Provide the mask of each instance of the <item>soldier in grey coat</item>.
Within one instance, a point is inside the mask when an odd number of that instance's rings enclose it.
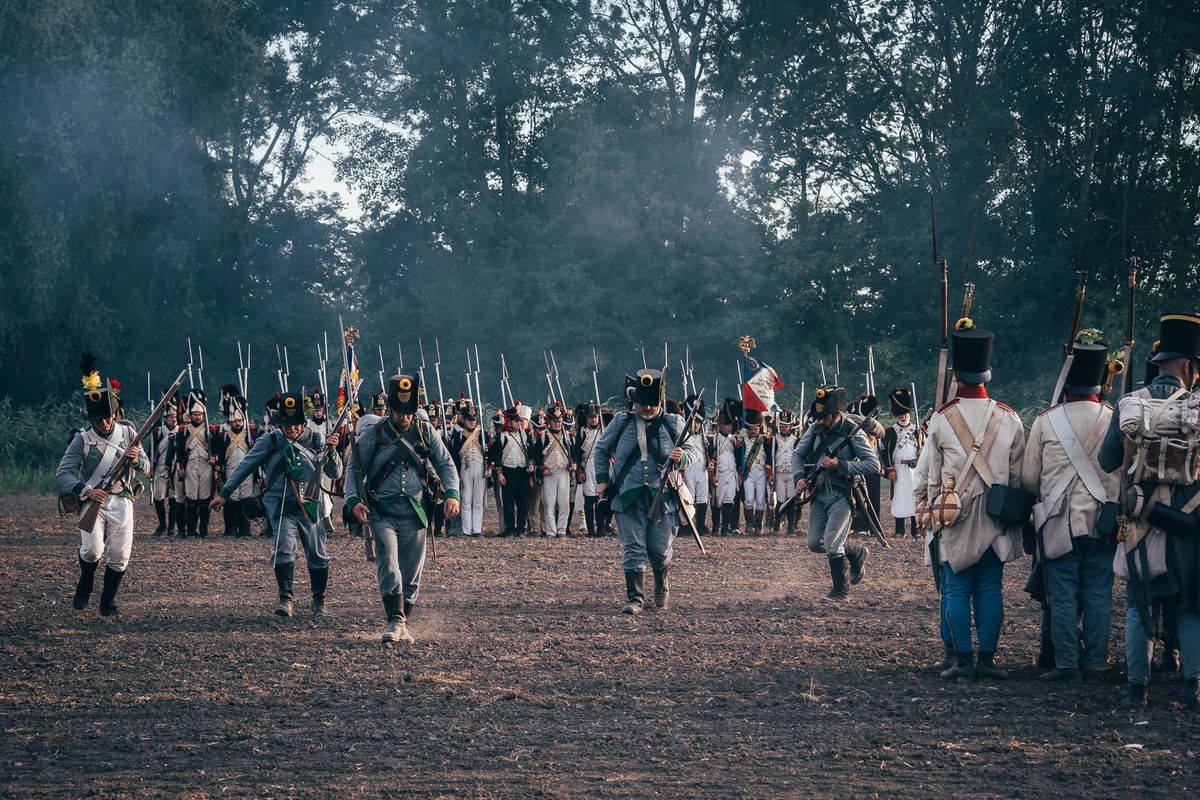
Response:
[[[221,509],[241,483],[253,476],[261,466],[265,469],[266,478],[263,502],[275,535],[274,570],[280,596],[274,614],[284,617],[292,616],[294,567],[298,539],[305,552],[312,594],[312,612],[314,617],[325,617],[324,602],[328,583],[330,559],[326,550],[326,532],[320,520],[318,503],[304,496],[304,487],[316,469],[325,449],[330,448],[331,452],[322,469],[324,476],[340,475],[341,463],[336,451],[338,433],[333,433],[327,438],[306,428],[302,393],[288,392],[281,395],[273,424],[277,427],[256,440],[250,451],[237,466],[211,504],[214,509]]]
[[[75,432],[57,468],[56,480],[62,494],[102,504],[93,531],[80,530],[81,542],[78,554],[80,574],[73,600],[75,610],[85,609],[93,590],[95,573],[101,556],[108,553],[99,610],[103,616],[118,614],[115,597],[130,560],[133,535],[133,491],[136,479],[127,469],[107,492],[99,488],[114,462],[126,451],[137,471],[147,474],[151,465],[135,439],[137,432],[128,422],[117,420],[118,400],[113,382],[103,386],[92,355],[85,353],[81,363],[89,428]]]
[[[672,543],[679,525],[679,504],[673,493],[668,491],[661,520],[651,519],[649,512],[665,469],[683,471],[689,463],[706,458],[701,439],[695,436],[682,448],[674,446],[684,427],[683,417],[663,412],[665,384],[662,372],[644,368],[633,378],[627,376],[626,396],[634,409],[616,414],[595,446],[593,455],[598,495],[604,496],[610,479],[609,466],[612,459],[614,491],[610,497],[623,550],[622,566],[625,577],[627,601],[621,612],[625,614],[637,614],[644,608],[644,571],[648,561],[654,574],[656,607],[665,608],[669,595],[668,571],[672,558]]]
[[[791,467],[798,494],[812,493],[807,544],[813,552],[827,554],[833,587],[821,599],[828,602],[843,602],[848,596],[850,584],[859,584],[869,552],[868,547],[847,542],[852,520],[851,483],[857,476],[878,473],[880,466],[877,453],[861,430],[854,433],[849,444],[836,455],[825,456],[826,449],[843,441],[856,425],[846,418],[847,396],[843,387],[825,386],[819,389],[813,406],[815,421],[803,434],[792,455]],[[807,463],[817,458],[822,469],[812,487],[805,479]],[[850,572],[849,583],[846,576],[847,560]]]
[[[420,377],[400,374],[390,378],[387,399],[390,415],[359,431],[349,461],[346,478],[346,503],[359,524],[370,525],[375,542],[378,584],[388,622],[381,639],[386,644],[415,642],[406,626],[418,596],[426,549],[426,530],[432,517],[437,492],[430,475],[431,469],[441,483],[446,517],[451,519],[460,512],[459,477],[442,438],[428,421],[417,418]]]

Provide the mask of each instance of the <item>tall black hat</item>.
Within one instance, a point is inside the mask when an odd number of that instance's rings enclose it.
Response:
[[[742,417],[743,405],[742,403],[731,398],[726,398],[723,402],[722,406],[718,414],[718,424],[726,424],[739,425]]]
[[[913,401],[911,389],[908,387],[899,387],[892,390],[888,396],[890,410],[893,416],[898,417],[906,413],[911,413],[913,410]]]
[[[311,405],[313,410],[324,410],[327,406],[327,401],[323,392],[318,388],[314,388],[311,395]]]
[[[1065,379],[1065,390],[1067,394],[1083,396],[1099,394],[1103,385],[1108,367],[1108,349],[1106,344],[1100,340],[1098,332],[1083,331],[1078,337],[1072,348],[1072,362]]]
[[[595,417],[599,417],[601,413],[600,408],[595,402],[588,402],[584,411],[583,416],[587,418]]]
[[[777,425],[781,428],[794,426],[796,423],[794,412],[789,409],[784,408],[779,411],[776,417]]]
[[[388,404],[388,396],[386,391],[382,391],[372,395],[372,405],[373,409],[379,409],[386,408]]]
[[[636,376],[626,376],[626,399],[634,403],[649,406],[655,406],[662,405],[665,397],[665,384],[663,372],[652,369],[638,370]]]
[[[545,418],[547,423],[554,420],[564,421],[565,416],[560,402],[556,401],[554,405],[547,409],[545,413]]]
[[[207,417],[207,407],[206,409],[207,398],[205,392],[201,389],[194,388],[189,391],[187,401],[187,414],[198,412],[205,414]]]
[[[301,392],[285,392],[277,398],[277,405],[271,422],[278,426],[304,424],[306,420],[304,405],[305,395]]]
[[[397,374],[389,379],[387,402],[389,408],[398,413],[411,415],[417,412],[419,405],[420,375]]]
[[[964,383],[973,385],[989,383],[992,379],[991,359],[994,337],[992,332],[977,328],[969,318],[963,318],[957,323],[951,336],[952,344],[952,366]]]
[[[247,399],[241,395],[239,387],[232,384],[226,384],[221,388],[220,399],[221,410],[226,419],[231,422],[240,419],[244,421],[248,403]]]
[[[685,398],[684,403],[685,411],[693,407],[693,405],[697,403],[698,395],[694,394],[690,394]],[[696,412],[697,418],[703,418],[705,411],[705,407],[703,399],[699,397],[699,403]]]
[[[1154,362],[1159,363],[1181,357],[1200,360],[1200,315],[1193,313],[1165,313],[1160,319],[1159,351],[1153,358]]]
[[[111,381],[103,382],[96,366],[96,357],[90,353],[83,353],[81,357],[80,366],[84,391],[86,417],[91,420],[100,420],[107,419],[116,415],[118,408],[118,400]]]
[[[813,418],[819,418],[829,415],[834,415],[845,412],[848,406],[848,397],[844,388],[832,385],[819,387],[816,391],[816,395],[811,408]]]

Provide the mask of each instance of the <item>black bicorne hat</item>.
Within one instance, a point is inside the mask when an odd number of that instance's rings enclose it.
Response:
[[[665,395],[665,384],[663,372],[658,370],[650,369],[642,369],[637,372],[636,376],[626,376],[626,397],[630,402],[647,406],[657,406],[663,404]]]
[[[848,397],[844,388],[832,385],[819,387],[816,391],[816,395],[811,408],[811,412],[814,418],[819,418],[829,415],[834,415],[845,412],[848,406]]]
[[[744,409],[744,416],[746,426],[755,425],[761,425],[763,421],[762,414],[761,412],[755,409]]]
[[[866,394],[856,400],[854,404],[854,412],[863,416],[867,416],[876,411],[879,407],[879,401],[873,394]]]
[[[1200,314],[1192,313],[1166,313],[1160,317],[1159,352],[1153,356],[1153,361],[1160,364],[1166,361],[1182,357],[1200,360]]]
[[[278,402],[272,420],[273,424],[280,426],[304,424],[306,420],[304,408],[304,396],[302,392],[285,392],[277,398]]]
[[[1092,340],[1086,343],[1077,340],[1072,349],[1072,362],[1065,379],[1065,392],[1070,395],[1086,396],[1100,393],[1108,367],[1108,348],[1104,342]]]
[[[689,394],[685,399],[683,403],[685,411],[691,408],[697,403],[698,395],[694,394]],[[702,398],[699,398],[699,403],[696,412],[697,417],[702,418],[705,412],[705,406]]]
[[[389,383],[387,395],[387,404],[390,409],[398,413],[411,415],[416,414],[419,407],[420,379],[419,375],[398,374],[389,378]]]
[[[993,332],[977,328],[970,319],[962,318],[956,325],[951,335],[952,345],[952,367],[963,383],[972,385],[985,384],[992,381],[991,360],[994,338]]]
[[[1147,356],[1145,365],[1143,385],[1149,386],[1160,374],[1160,369],[1158,364],[1154,360],[1160,349],[1161,342],[1157,341],[1152,344],[1151,350]]]
[[[913,409],[913,401],[911,389],[908,387],[899,387],[894,389],[889,393],[888,397],[891,414],[896,417],[898,417],[906,413],[911,413]]]
[[[723,402],[722,406],[718,414],[718,424],[723,424],[740,425],[743,407],[742,403],[731,398],[726,398]]]

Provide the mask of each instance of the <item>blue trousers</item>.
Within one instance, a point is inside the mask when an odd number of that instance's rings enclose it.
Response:
[[[328,568],[330,558],[326,550],[326,531],[320,521],[307,521],[302,517],[284,513],[283,517],[276,516],[272,521],[275,531],[275,543],[274,564],[283,564],[295,562],[298,540],[304,551],[308,568],[318,570]]]
[[[824,553],[831,558],[844,555],[844,545],[851,528],[852,509],[848,496],[836,491],[826,489],[815,496],[810,506],[807,544],[810,550],[817,553]]]
[[[946,581],[944,596],[955,651],[963,654],[972,652],[972,616],[977,634],[979,651],[993,653],[997,650],[999,633],[1003,618],[1002,587],[1003,565],[992,548],[988,548],[977,563],[958,572],[943,564]]]
[[[1128,607],[1126,614],[1125,640],[1127,677],[1129,684],[1149,684],[1151,672],[1150,665],[1153,652],[1153,631],[1145,631],[1135,607]],[[1200,680],[1200,614],[1186,611],[1180,608],[1178,612],[1178,636],[1182,673],[1185,680]]]
[[[1111,617],[1112,566],[1116,544],[1087,537],[1073,539],[1071,551],[1058,558],[1047,561],[1045,565],[1050,592],[1052,615],[1052,636],[1055,648],[1056,664],[1061,669],[1082,667],[1093,670],[1106,669]],[[1084,663],[1080,663],[1079,617],[1082,621]]]
[[[679,527],[676,513],[666,508],[659,521],[650,520],[649,513],[651,501],[648,493],[644,493],[628,508],[615,512],[618,533],[623,552],[622,561],[623,571],[644,571],[648,561],[654,571],[668,568],[673,558],[673,540]]]

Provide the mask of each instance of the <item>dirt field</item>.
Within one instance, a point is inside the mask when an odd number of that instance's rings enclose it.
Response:
[[[355,539],[334,538],[328,622],[313,624],[308,617],[307,575],[297,570],[297,617],[281,622],[271,615],[274,599],[268,540],[166,540],[149,536],[153,511],[139,503],[139,529],[117,621],[71,607],[78,536],[46,497],[0,498],[0,794],[17,797],[131,796],[764,797],[790,796],[1023,797],[1186,797],[1200,785],[1200,719],[1181,710],[1175,686],[1155,684],[1150,709],[1133,713],[1119,708],[1120,675],[1104,686],[1043,686],[1035,677],[1037,609],[1021,593],[1028,562],[1010,565],[1006,575],[1007,620],[999,658],[1014,676],[1005,684],[947,684],[927,667],[940,656],[934,595],[916,543],[906,539],[884,553],[873,547],[867,580],[843,608],[816,602],[828,582],[824,559],[808,553],[800,539],[710,539],[707,559],[687,540],[678,540],[671,609],[620,617],[623,588],[615,539],[443,539],[426,577],[412,627],[417,645],[385,650],[377,640],[384,621],[372,571]],[[1123,639],[1115,626],[1110,660],[1119,667]]]

